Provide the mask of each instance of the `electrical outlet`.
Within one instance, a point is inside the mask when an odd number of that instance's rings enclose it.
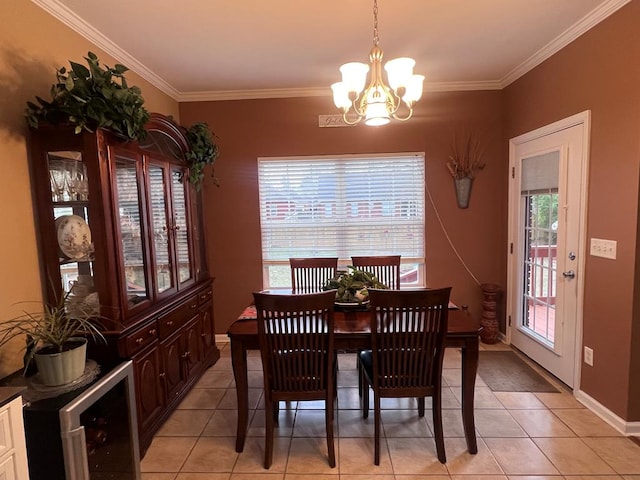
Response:
[[[586,346],[584,348],[584,361],[587,365],[592,366],[593,366],[593,349]]]
[[[591,256],[597,256],[610,259],[616,259],[617,242],[613,240],[608,240],[595,238],[591,238],[590,251]]]

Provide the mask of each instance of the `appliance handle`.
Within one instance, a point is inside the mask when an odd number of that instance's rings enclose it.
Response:
[[[61,432],[65,462],[66,480],[90,480],[88,464],[88,460],[86,444],[86,439],[84,425],[75,429]]]

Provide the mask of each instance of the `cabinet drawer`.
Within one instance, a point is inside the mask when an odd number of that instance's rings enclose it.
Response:
[[[148,345],[149,345],[158,338],[158,330],[156,324],[153,323],[130,334],[124,339],[125,345],[126,355],[131,356],[140,351]]]
[[[197,314],[199,305],[197,296],[194,295],[176,308],[158,318],[158,323],[160,338],[165,339],[183,325],[190,319]]]
[[[212,288],[209,288],[199,292],[198,297],[198,301],[200,306],[204,305],[205,304],[212,299]]]

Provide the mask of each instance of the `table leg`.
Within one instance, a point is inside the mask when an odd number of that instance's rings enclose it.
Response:
[[[477,442],[475,430],[474,411],[474,399],[475,381],[477,372],[479,352],[479,341],[477,336],[472,339],[465,340],[465,344],[461,351],[462,359],[462,408],[463,422],[466,440],[469,453],[473,454],[477,454]]]
[[[230,343],[232,363],[236,387],[237,401],[237,420],[236,443],[236,451],[241,452],[243,451],[248,425],[248,388],[247,365],[247,351],[242,342],[236,341],[232,338]]]

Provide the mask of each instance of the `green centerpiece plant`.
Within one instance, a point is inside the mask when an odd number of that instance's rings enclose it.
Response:
[[[360,304],[364,302],[368,301],[368,288],[385,289],[389,287],[380,282],[376,276],[368,272],[349,266],[347,272],[340,272],[323,286],[323,290],[337,290],[336,295],[336,302]]]

